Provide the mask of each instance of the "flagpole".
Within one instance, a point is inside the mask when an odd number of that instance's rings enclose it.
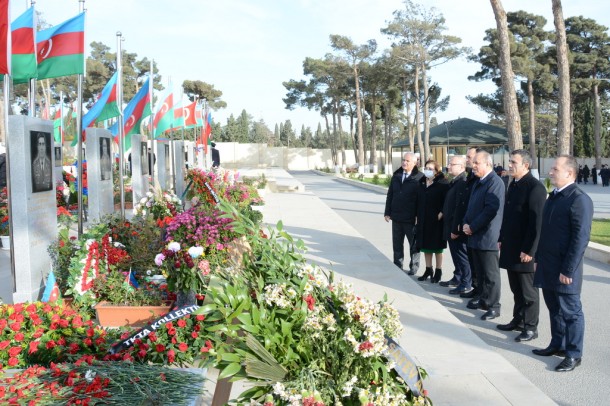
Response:
[[[5,160],[6,176],[7,200],[9,223],[10,256],[10,263],[13,285],[12,289],[13,293],[16,292],[16,282],[15,263],[13,229],[14,230],[13,224],[12,207],[10,176],[10,164],[9,141],[9,112],[10,104],[9,99],[10,85],[9,81],[10,79],[9,75],[4,75],[3,87],[4,103],[4,115],[5,137],[4,141],[5,145]]]
[[[35,117],[35,108],[36,86],[36,78],[30,78],[28,82],[28,117]],[[36,4],[34,0],[29,1],[30,5],[31,6],[27,7],[28,1],[26,0],[26,8],[32,7]],[[34,21],[36,21],[36,17],[34,17]],[[9,27],[10,30],[10,24]]]
[[[82,100],[83,74],[78,74],[77,91],[77,106],[76,125],[78,141],[77,151],[78,169],[77,167],[78,187],[77,193],[78,201],[78,236],[80,237],[83,233],[83,164],[83,153],[82,149],[83,145],[82,140],[83,136],[82,121]],[[79,11],[81,14],[84,10],[84,0],[79,0]]]
[[[119,155],[119,177],[120,199],[120,211],[121,219],[125,220],[125,206],[124,183],[124,128],[123,98],[122,75],[122,48],[121,43],[123,40],[122,34],[119,30],[116,34],[117,38],[117,62],[116,60],[118,76],[117,77],[117,88],[119,109],[120,113],[118,117],[118,133]]]
[[[152,152],[149,157],[149,165],[151,169],[151,174],[150,174],[153,187],[155,184],[155,178],[154,174],[155,166],[156,137],[154,135],[154,129],[153,125],[154,121],[154,108],[153,89],[154,85],[153,72],[153,61],[151,58],[150,67],[149,95],[151,106],[150,130],[151,138],[151,146]]]

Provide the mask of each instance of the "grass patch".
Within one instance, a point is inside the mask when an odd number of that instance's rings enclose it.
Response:
[[[590,240],[594,242],[608,246],[610,246],[610,219],[594,219],[592,225],[591,237]]]

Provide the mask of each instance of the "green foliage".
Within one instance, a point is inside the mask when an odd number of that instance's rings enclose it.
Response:
[[[380,178],[378,174],[375,174],[372,179],[371,183],[375,185],[378,185],[380,182]]]
[[[598,243],[603,245],[610,246],[610,219],[594,219],[592,224],[591,237],[591,241]]]

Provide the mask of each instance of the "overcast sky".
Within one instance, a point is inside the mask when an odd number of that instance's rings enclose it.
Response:
[[[302,73],[302,62],[306,57],[321,58],[330,51],[329,34],[348,35],[357,45],[376,38],[380,49],[389,48],[389,41],[379,32],[392,18],[393,11],[404,8],[403,0],[89,0],[84,3],[87,10],[86,42],[99,41],[116,50],[116,34],[119,30],[124,36],[123,49],[156,61],[165,85],[170,76],[174,84],[181,84],[183,80],[203,80],[223,92],[222,99],[227,102],[227,108],[213,113],[214,120],[225,124],[229,115],[238,116],[244,108],[256,120],[264,119],[272,131],[275,124],[290,119],[297,132],[302,124],[316,128],[321,119],[318,113],[299,108],[293,111],[286,110],[282,99],[286,93],[282,81],[306,79]],[[468,95],[493,92],[493,84],[469,82],[466,78],[478,70],[478,66],[461,59],[432,69],[430,76],[451,98],[448,110],[436,115],[438,122],[464,117],[486,122],[487,116],[464,98]],[[446,19],[447,33],[462,38],[464,45],[479,51],[486,28],[496,28],[490,1],[484,0],[421,0],[428,7],[435,7]],[[610,23],[610,1],[563,0],[564,17],[582,15],[608,27]],[[78,0],[36,0],[36,7],[52,26],[78,14],[79,6]],[[551,0],[503,0],[506,11],[524,10],[547,17],[549,30],[553,27]],[[25,10],[27,1],[12,0],[12,19]]]

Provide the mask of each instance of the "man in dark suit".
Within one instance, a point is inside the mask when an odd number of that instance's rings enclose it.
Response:
[[[532,161],[530,153],[522,148],[511,152],[509,159],[509,171],[513,179],[508,188],[505,201],[502,226],[500,233],[500,256],[499,263],[501,268],[507,269],[509,283],[514,299],[514,303],[512,320],[507,324],[501,324],[496,327],[502,331],[521,330],[521,334],[514,339],[519,342],[529,341],[538,337],[537,331],[539,312],[539,290],[533,286],[534,268],[534,263],[533,259],[538,245],[542,220],[542,212],[547,196],[546,187],[529,172]]]
[[[417,212],[419,184],[423,174],[418,171],[417,164],[417,157],[413,152],[408,152],[403,155],[402,166],[394,172],[387,194],[384,215],[385,222],[392,220],[393,263],[403,270],[404,254],[404,239],[407,238],[410,250],[409,275],[416,275],[419,265],[419,259],[420,255],[416,248],[415,241],[415,228]]]
[[[500,301],[501,281],[498,260],[498,241],[502,220],[505,189],[503,181],[493,170],[492,156],[487,152],[483,151],[476,154],[473,164],[473,172],[478,179],[473,188],[466,213],[463,220],[463,231],[468,237],[467,245],[472,249],[472,256],[480,291],[480,297],[471,299],[468,304],[468,308],[488,310],[481,316],[481,320],[490,320],[500,316]]]
[[[533,353],[540,356],[565,355],[564,360],[554,368],[560,372],[571,371],[581,364],[584,335],[584,317],[580,297],[583,279],[583,258],[590,236],[593,212],[593,204],[591,198],[574,183],[578,173],[578,165],[574,156],[562,155],[556,159],[549,173],[551,181],[555,188],[544,205],[540,242],[535,256],[536,268],[533,285],[541,288],[549,312],[551,328],[551,342],[545,349],[534,349]]]
[[[472,282],[471,269],[467,253],[466,238],[460,230],[460,225],[464,215],[460,215],[460,204],[464,199],[464,195],[468,190],[466,166],[466,158],[462,156],[453,156],[448,167],[448,171],[453,177],[450,183],[450,188],[446,195],[443,208],[443,237],[448,243],[454,267],[454,275],[449,281],[441,282],[440,285],[447,287],[456,287],[448,292],[451,294],[457,294],[469,292],[472,288],[471,286]]]
[[[219,167],[220,165],[220,156],[219,151],[220,150],[216,149],[216,145],[213,141],[211,144],[211,151],[212,167]]]

